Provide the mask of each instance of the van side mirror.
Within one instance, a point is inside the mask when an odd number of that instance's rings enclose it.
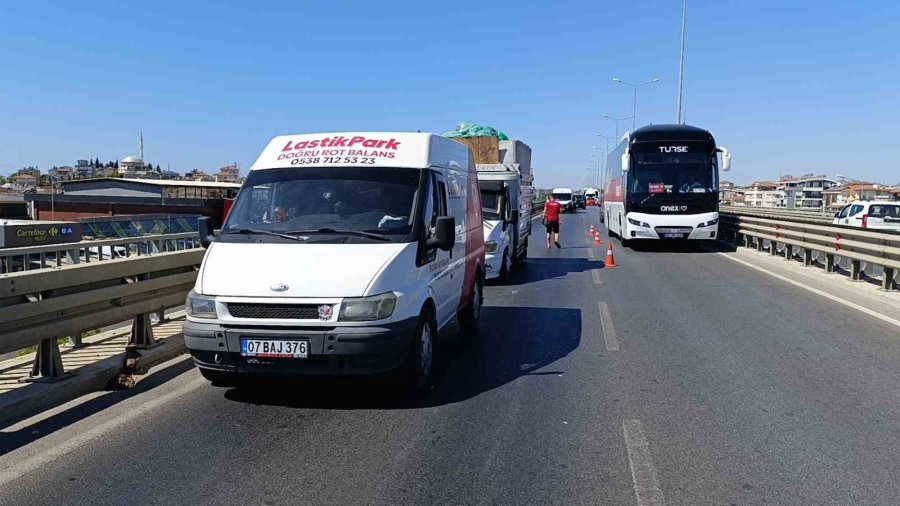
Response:
[[[621,157],[621,161],[622,167],[621,169],[623,173],[628,171],[630,167],[631,161],[631,157],[629,153],[624,153]]]
[[[205,216],[198,218],[198,223],[199,241],[203,248],[207,248],[210,246],[214,239],[212,223],[209,217]]]
[[[518,209],[514,209],[509,212],[511,213],[510,214],[509,223],[514,224],[518,224],[519,220],[519,211]]]
[[[455,242],[456,237],[455,226],[455,217],[441,217],[437,219],[435,236],[426,241],[426,247],[431,248],[438,248],[445,251],[451,250]]]

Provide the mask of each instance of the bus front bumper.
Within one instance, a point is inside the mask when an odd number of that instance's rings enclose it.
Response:
[[[718,224],[718,212],[684,215],[665,215],[634,213],[626,214],[626,234],[628,239],[667,240],[713,240],[717,238]]]

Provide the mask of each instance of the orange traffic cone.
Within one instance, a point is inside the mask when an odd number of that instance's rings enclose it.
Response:
[[[605,267],[616,267],[616,263],[615,263],[612,246],[611,242],[608,246],[607,254],[605,262]]]
[[[599,233],[596,233],[594,237],[594,245],[602,245],[602,244]]]
[[[590,232],[593,233],[594,233],[595,228],[591,223],[590,228]]]

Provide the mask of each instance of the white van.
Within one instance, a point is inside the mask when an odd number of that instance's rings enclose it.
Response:
[[[423,389],[432,371],[434,338],[457,315],[464,332],[475,332],[483,300],[484,258],[481,200],[471,151],[465,146],[434,134],[360,132],[275,136],[255,162],[220,232],[211,237],[205,219],[201,224],[201,242],[209,245],[194,287],[186,300],[185,342],[202,374],[214,383],[227,386],[248,375],[260,373],[341,374],[377,373],[403,366],[414,387]]]
[[[576,212],[574,201],[574,191],[570,188],[554,188],[551,193],[560,204],[562,212]]]
[[[892,201],[855,201],[841,209],[835,216],[833,224],[850,226],[871,229],[900,231],[900,202]]]

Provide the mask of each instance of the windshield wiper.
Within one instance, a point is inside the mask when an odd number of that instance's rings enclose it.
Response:
[[[358,236],[383,241],[391,241],[391,238],[382,234],[346,229],[324,228],[318,228],[320,229],[301,230],[291,231],[292,234],[327,234],[350,235]]]
[[[233,231],[222,232],[225,234],[236,234],[247,235],[251,234],[260,235],[268,235],[276,237],[283,238],[300,242],[306,242],[305,238],[292,235],[286,233],[282,233],[259,229],[243,228]]]

